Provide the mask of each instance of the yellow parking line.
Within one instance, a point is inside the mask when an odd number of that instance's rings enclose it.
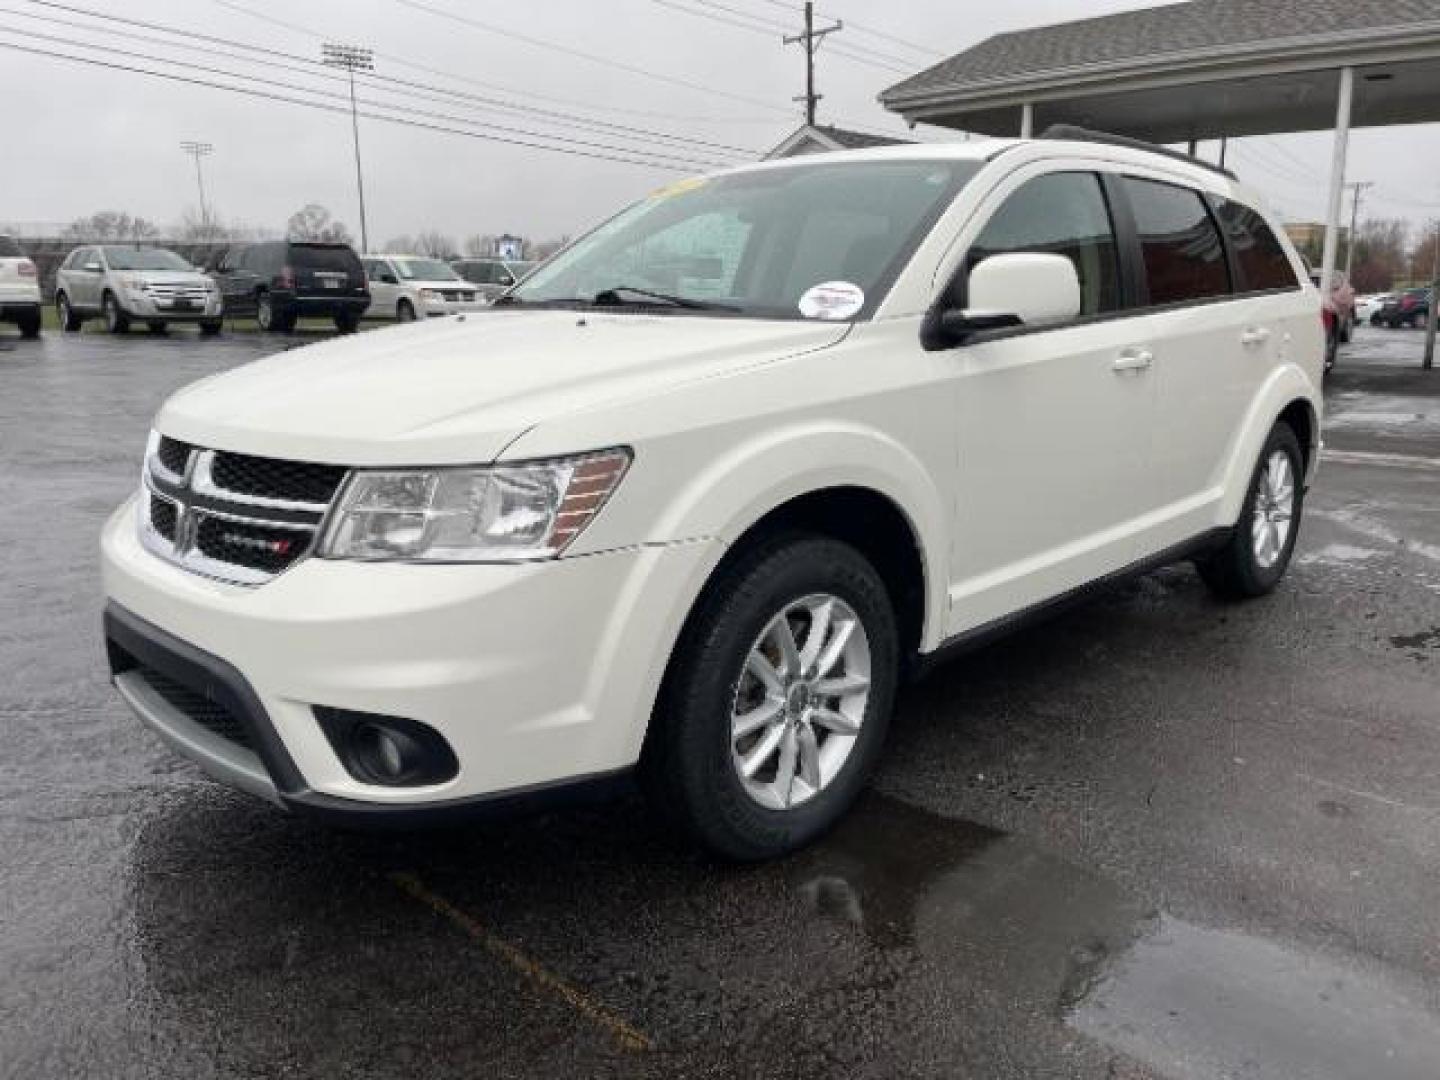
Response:
[[[604,1029],[626,1050],[647,1051],[654,1048],[651,1039],[631,1025],[622,1017],[528,956],[514,945],[496,935],[477,920],[426,888],[414,874],[396,872],[390,875],[390,880],[403,891],[455,925],[467,935],[534,985],[558,997]]]

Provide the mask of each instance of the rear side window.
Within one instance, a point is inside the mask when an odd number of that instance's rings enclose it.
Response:
[[[992,255],[1007,253],[1047,253],[1064,255],[1074,263],[1081,286],[1081,316],[1091,316],[1119,309],[1119,276],[1116,241],[1099,178],[1092,173],[1054,173],[1029,180],[1010,195],[987,223],[969,251],[968,270]]]
[[[334,271],[341,271],[358,275],[361,270],[358,257],[350,248],[339,246],[317,246],[296,244],[291,248],[291,265],[313,270]]]
[[[0,257],[9,258],[14,258],[23,257],[24,253],[16,241],[11,236],[0,235]]]
[[[1228,294],[1231,287],[1221,237],[1198,191],[1164,183],[1128,177],[1122,178],[1132,206],[1141,243],[1150,305],[1174,304]]]
[[[1261,215],[1246,206],[1223,199],[1219,205],[1218,216],[1229,237],[1241,277],[1236,289],[1249,291],[1295,289],[1299,284],[1293,267],[1281,243]]]

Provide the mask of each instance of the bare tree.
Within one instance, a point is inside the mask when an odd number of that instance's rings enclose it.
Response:
[[[218,213],[213,208],[208,207],[198,210],[188,208],[183,217],[177,239],[192,243],[211,244],[227,238],[228,231]]]
[[[158,229],[150,220],[121,211],[104,210],[74,221],[65,230],[65,238],[77,240],[128,242],[137,242],[154,239],[160,234]]]
[[[392,238],[386,241],[380,250],[384,253],[395,254],[403,254],[412,253],[417,250],[417,243],[415,237],[407,234]]]
[[[494,254],[495,246],[495,236],[488,234],[472,234],[465,239],[464,246],[465,254],[474,257],[486,257]]]
[[[415,239],[415,253],[435,258],[446,259],[458,254],[452,238],[436,230],[430,230],[418,234]]]
[[[287,238],[293,240],[330,242],[352,244],[352,238],[344,224],[333,217],[327,209],[319,204],[311,203],[292,214],[287,223]]]

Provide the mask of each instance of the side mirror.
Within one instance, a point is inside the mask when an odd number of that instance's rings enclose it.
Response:
[[[971,271],[967,285],[967,308],[942,310],[931,334],[942,346],[960,344],[974,334],[986,330],[1020,326],[1031,327],[1074,320],[1080,313],[1080,285],[1074,264],[1064,256],[1042,253],[1009,253],[987,257]]]
[[[394,274],[390,273],[383,273],[378,277],[381,283],[393,285],[398,284],[398,280]]]

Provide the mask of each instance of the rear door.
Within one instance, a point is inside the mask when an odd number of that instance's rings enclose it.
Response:
[[[1208,197],[1193,188],[1158,178],[1127,176],[1120,181],[1132,216],[1140,257],[1143,319],[1153,340],[1159,418],[1148,475],[1157,511],[1143,542],[1147,553],[1189,540],[1211,527],[1223,490],[1224,466],[1257,383],[1273,363],[1283,330],[1270,317],[1284,307],[1257,304],[1236,292],[1226,248]]]
[[[371,297],[371,304],[367,312],[370,317],[392,317],[396,315],[399,295],[398,274],[392,263],[383,259],[365,259],[363,263]]]

